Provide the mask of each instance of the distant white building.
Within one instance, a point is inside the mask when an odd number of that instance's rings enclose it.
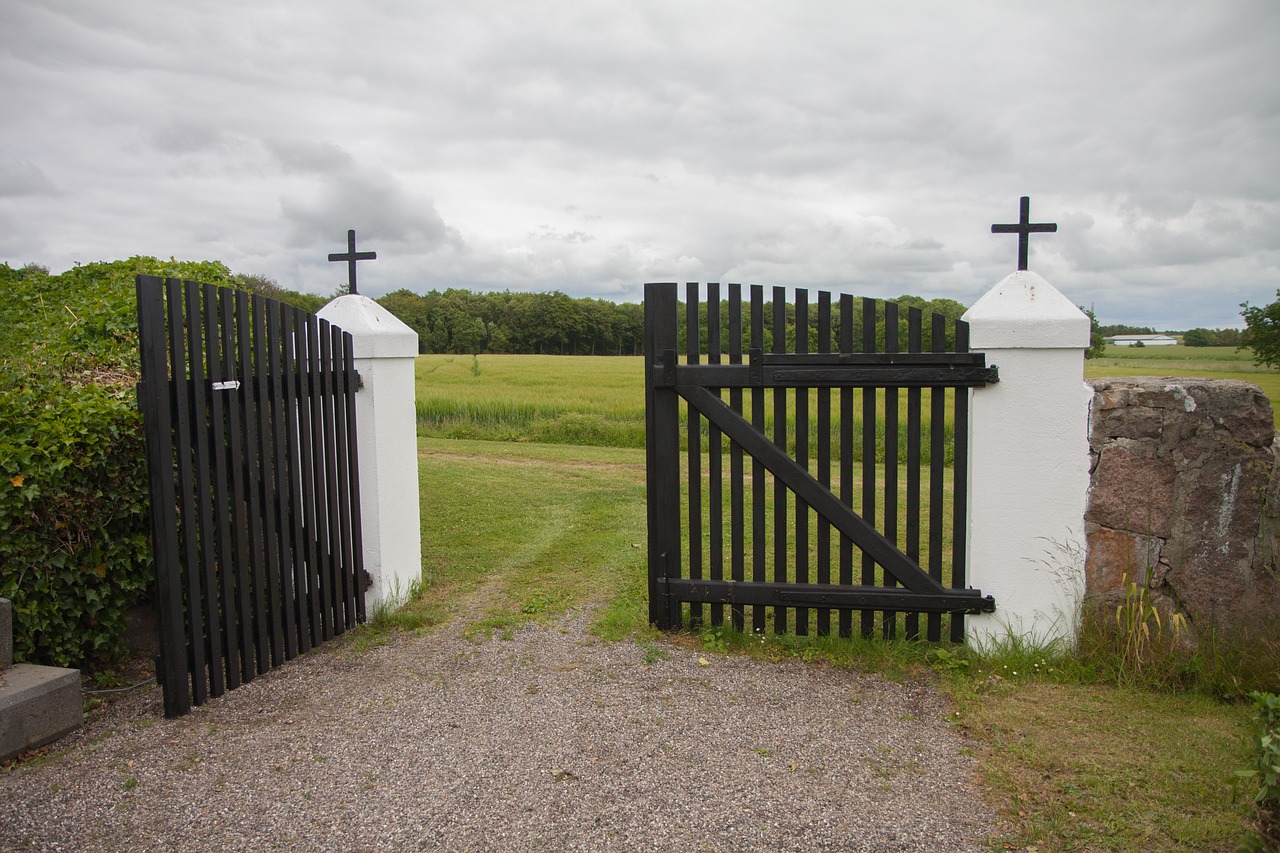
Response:
[[[1133,335],[1120,335],[1104,338],[1107,344],[1118,346],[1134,346],[1140,343],[1144,346],[1173,346],[1178,344],[1177,338],[1168,335],[1158,334],[1135,334]]]

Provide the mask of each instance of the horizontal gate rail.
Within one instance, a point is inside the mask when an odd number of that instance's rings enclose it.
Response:
[[[700,623],[709,604],[712,626],[729,618],[736,629],[759,631],[766,630],[765,610],[773,609],[773,631],[807,633],[815,617],[818,634],[853,635],[853,611],[862,611],[857,630],[870,637],[878,621],[885,636],[893,636],[901,619],[907,636],[919,636],[922,614],[928,639],[939,640],[947,613],[952,641],[963,640],[963,614],[993,612],[995,600],[965,586],[968,393],[1000,380],[983,353],[968,352],[968,325],[893,304],[855,298],[819,292],[814,307],[806,290],[795,290],[793,306],[779,287],[767,306],[762,287],[752,287],[747,315],[741,286],[730,283],[726,302],[717,284],[707,285],[705,303],[696,284],[686,287],[683,340],[676,329],[680,312],[675,284],[650,284],[645,292],[646,411],[649,514],[650,621],[662,629]],[[951,538],[949,572],[944,564],[945,536]],[[954,439],[943,434],[949,416],[954,424]]]
[[[948,613],[981,613],[994,611],[994,600],[975,591],[951,590],[944,595],[924,594],[882,587],[815,583],[805,584],[761,582],[743,583],[720,580],[678,579],[659,580],[659,588],[678,600],[692,602],[713,602],[746,605],[807,605],[840,608]]]

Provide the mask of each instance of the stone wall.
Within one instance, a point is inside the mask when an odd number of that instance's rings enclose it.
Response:
[[[1085,529],[1087,539],[1086,582],[1090,599],[1110,603],[1122,598],[1123,578],[1151,584],[1154,599],[1184,614],[1199,631],[1211,625],[1220,630],[1246,629],[1260,619],[1271,621],[1280,610],[1280,459],[1270,402],[1256,385],[1240,381],[1142,377],[1093,380],[1095,392],[1091,408],[1091,483]]]

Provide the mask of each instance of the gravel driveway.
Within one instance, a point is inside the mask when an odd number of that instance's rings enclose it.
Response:
[[[586,617],[578,613],[551,627],[528,625],[507,638],[470,642],[454,627],[359,652],[343,641],[307,655],[174,721],[163,719],[159,687],[146,687],[116,702],[40,760],[0,774],[0,849],[90,850],[957,850],[978,849],[996,821],[972,782],[974,759],[946,721],[946,701],[932,688],[791,661],[776,663],[660,645],[661,658],[634,643],[603,643],[585,632]]]

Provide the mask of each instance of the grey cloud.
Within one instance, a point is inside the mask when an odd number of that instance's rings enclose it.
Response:
[[[355,162],[350,153],[331,141],[315,142],[296,139],[269,139],[264,143],[271,154],[286,172],[313,173],[328,173],[352,167]]]
[[[351,168],[323,178],[317,187],[281,199],[281,211],[288,225],[288,243],[300,247],[328,243],[344,236],[349,228],[356,228],[363,239],[379,239],[416,244],[419,249],[430,251],[458,237],[448,228],[430,200],[415,197],[393,176],[384,170]]]
[[[38,166],[27,160],[0,161],[0,197],[9,197],[53,194],[57,191],[53,183]]]

